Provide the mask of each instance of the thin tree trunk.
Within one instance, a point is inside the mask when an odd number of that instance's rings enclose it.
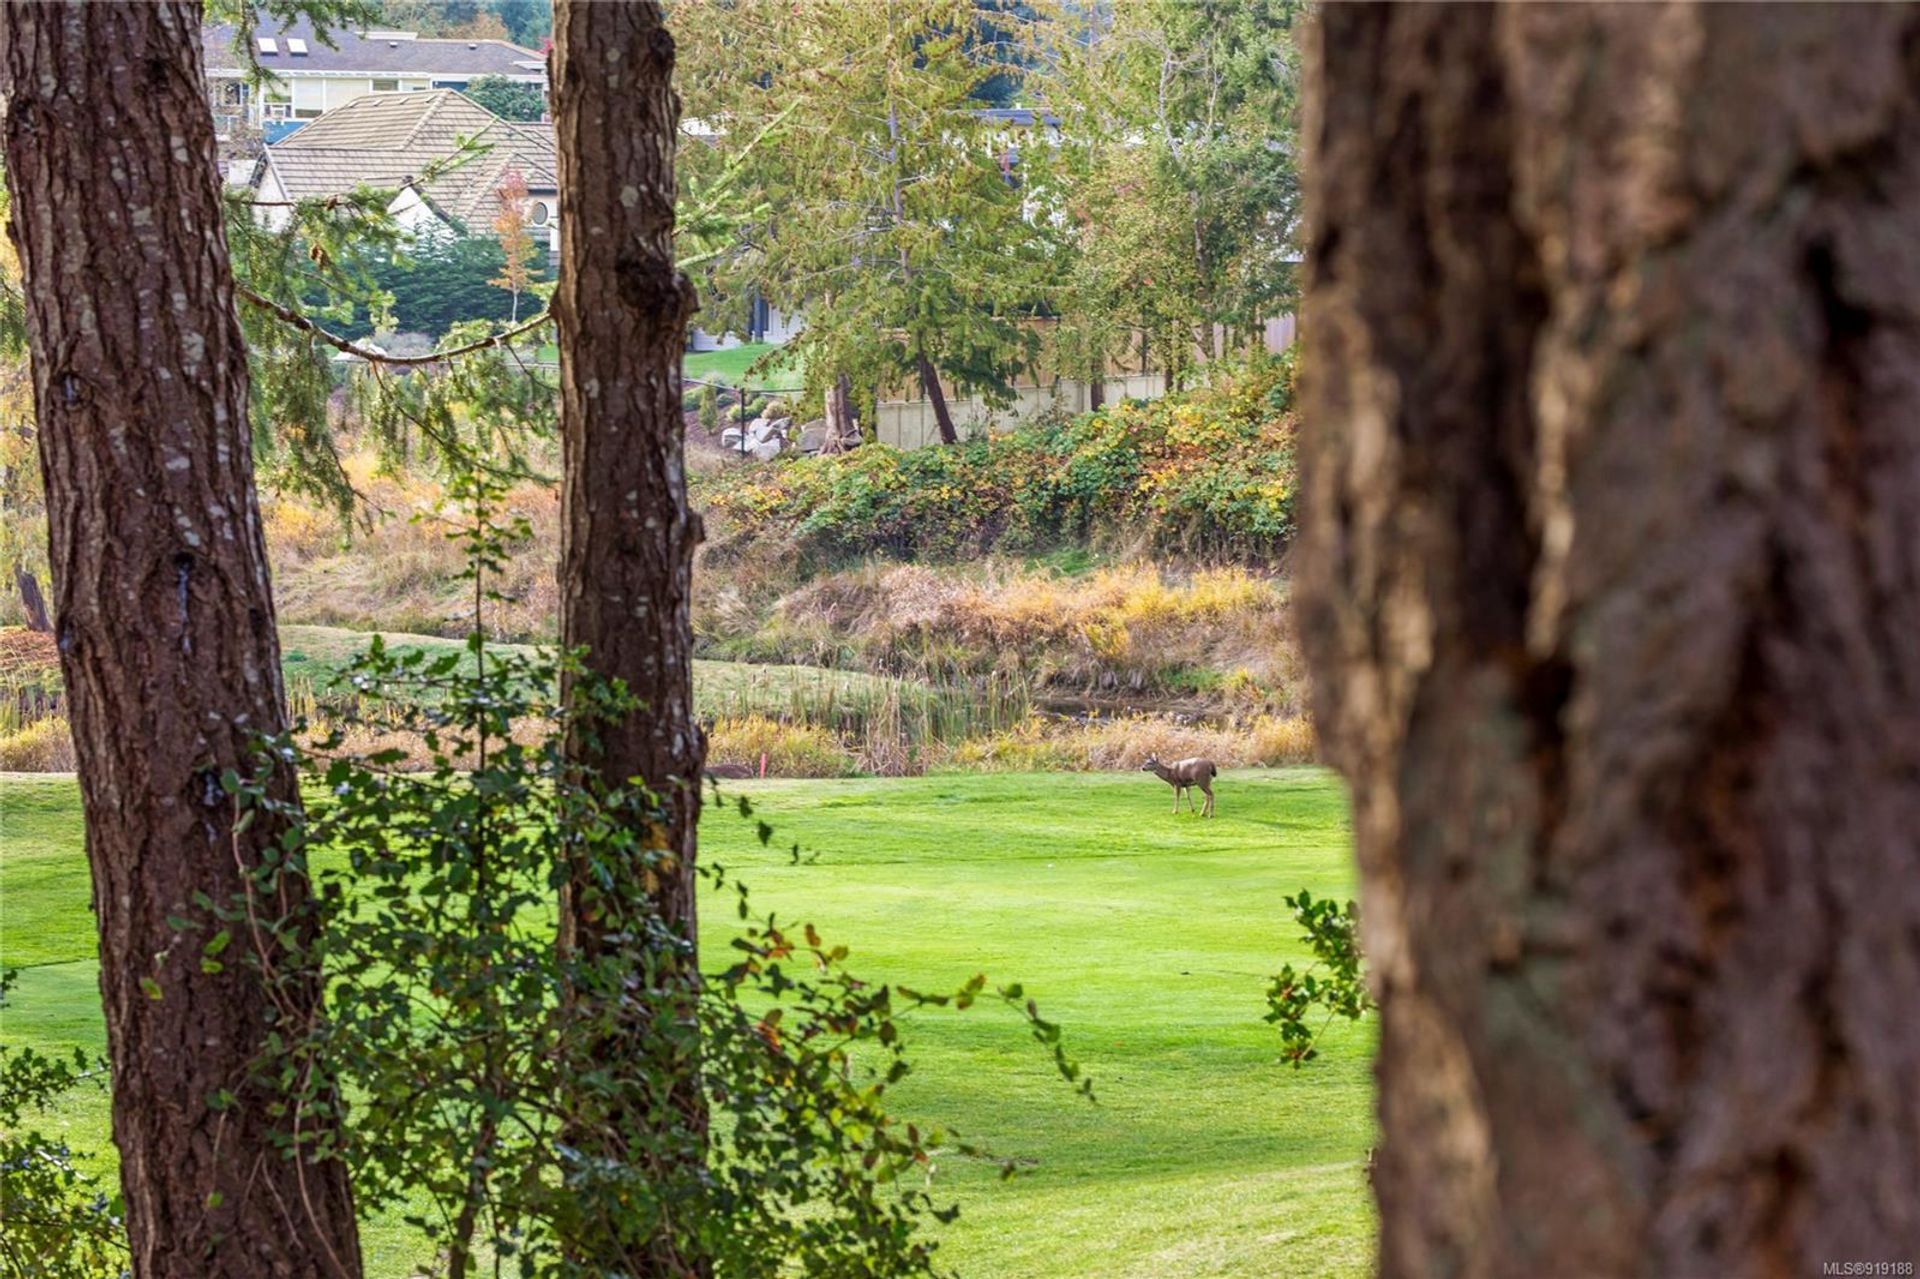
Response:
[[[1090,411],[1098,411],[1105,405],[1105,359],[1096,359],[1090,372],[1090,379],[1088,385],[1088,406]]]
[[[60,648],[85,811],[112,1079],[112,1111],[136,1277],[358,1276],[360,1263],[344,1165],[283,1158],[261,1092],[246,1082],[246,1068],[272,1026],[270,998],[237,944],[217,975],[199,969],[205,933],[176,933],[168,915],[192,915],[195,893],[227,903],[281,827],[267,817],[238,830],[222,771],[249,768],[253,734],[282,729],[285,717],[267,562],[251,467],[246,360],[223,231],[220,183],[203,72],[200,0],[153,0],[139,4],[12,4],[0,9],[6,164],[13,191],[13,230],[22,257]],[[282,801],[298,799],[291,775],[275,779]],[[226,1089],[239,1100],[216,1113],[208,1101]]]
[[[835,453],[843,450],[848,439],[855,436],[856,427],[852,411],[850,377],[844,373],[837,376],[826,389],[824,410],[826,436],[822,448],[822,452]]]
[[[1381,1265],[1383,1275],[1819,1275],[1825,1261],[1920,1259],[1920,643],[1920,328],[1913,323],[1920,286],[1920,18],[1911,7],[1329,6],[1322,12],[1308,173],[1313,185],[1301,597],[1319,731],[1352,785],[1366,947],[1384,1013],[1379,1061]]]
[[[673,859],[658,877],[655,905],[678,945],[657,957],[640,1022],[693,1026],[698,985],[694,867],[704,739],[695,719],[691,683],[691,563],[702,530],[686,499],[679,365],[694,288],[674,267],[674,148],[679,108],[671,84],[675,48],[656,3],[604,4],[570,0],[555,7],[554,89],[564,258],[554,302],[561,355],[561,422],[564,456],[561,588],[562,643],[587,648],[592,670],[624,681],[643,709],[600,731],[601,749],[590,761],[611,784],[641,777],[660,798],[661,812],[645,838]],[[669,1079],[666,1130],[654,1133],[659,1179],[698,1177],[705,1157],[706,1116],[696,1047],[662,1043],[642,1025],[628,1043],[605,1046]],[[590,1222],[570,1245],[577,1260],[612,1257],[648,1276],[698,1276],[709,1269],[667,1226],[621,1221]],[[581,867],[562,900],[562,944],[591,956],[623,941],[602,932],[609,922],[593,909],[592,881]],[[621,1160],[628,1152],[613,1147],[587,1152]]]
[[[958,436],[939,379],[937,371],[930,359],[922,352],[916,352],[916,362],[923,389],[933,408],[941,441],[945,444],[954,444],[958,442]]]
[[[47,633],[53,630],[49,617],[46,604],[35,574],[22,563],[15,562],[14,573],[16,587],[20,595],[28,629],[35,632]]]

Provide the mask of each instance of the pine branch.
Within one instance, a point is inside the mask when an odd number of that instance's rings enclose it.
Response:
[[[550,312],[545,310],[521,324],[463,345],[418,356],[394,356],[357,343],[334,333],[293,309],[276,302],[241,284],[236,284],[236,290],[243,299],[275,316],[283,322],[308,333],[344,353],[372,364],[392,366],[419,366],[437,363],[478,351],[500,346],[545,324],[550,319]]]

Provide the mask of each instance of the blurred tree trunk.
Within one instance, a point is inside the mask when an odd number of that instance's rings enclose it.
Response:
[[[853,415],[850,377],[844,373],[837,376],[825,391],[825,437],[821,452],[836,453],[843,451],[847,440],[857,438],[857,427]]]
[[[691,563],[702,529],[686,498],[679,366],[695,292],[674,266],[674,152],[679,108],[671,83],[675,49],[657,4],[567,1],[556,8],[554,66],[563,263],[554,303],[561,356],[561,425],[564,454],[561,587],[562,643],[588,649],[588,665],[601,676],[622,679],[642,709],[599,732],[600,750],[585,760],[614,786],[641,777],[660,799],[659,817],[644,837],[671,859],[658,878],[655,905],[677,945],[652,957],[645,1002],[625,1041],[603,1050],[668,1082],[664,1106],[674,1117],[651,1133],[648,1155],[664,1178],[698,1176],[705,1157],[706,1111],[700,1088],[695,1005],[698,988],[694,863],[705,742],[694,715],[691,675]],[[665,1223],[588,1221],[568,1244],[575,1259],[591,1266],[617,1259],[623,1272],[647,1276],[704,1275],[708,1263],[682,1252],[686,1245]],[[595,908],[593,882],[583,866],[568,887],[562,907],[562,943],[590,957],[626,942],[604,930],[631,925],[632,917]],[[585,1154],[621,1161],[640,1158],[635,1149],[587,1149]],[[679,1040],[648,1028],[669,1024],[689,1030]],[[618,1122],[635,1127],[651,1120],[628,1113]],[[589,1144],[607,1136],[586,1130],[574,1136]]]
[[[940,382],[937,370],[930,359],[921,351],[916,356],[916,365],[924,391],[933,409],[940,438],[944,444],[958,444],[958,436]]]
[[[112,1078],[112,1106],[135,1276],[152,1277],[358,1276],[360,1265],[345,1166],[285,1159],[247,1067],[273,1024],[271,1000],[248,962],[208,975],[198,965],[205,934],[175,932],[168,914],[192,914],[195,893],[228,903],[280,826],[268,818],[238,830],[222,771],[251,768],[252,735],[285,726],[274,612],[251,467],[246,356],[234,305],[211,115],[202,71],[200,0],[154,0],[140,4],[11,4],[0,10],[7,174],[13,186],[12,227],[23,265],[60,651],[85,810]],[[227,1089],[239,1102],[216,1113],[208,1099]],[[292,776],[277,778],[281,800],[298,799]]]
[[[16,562],[13,570],[17,589],[20,595],[28,629],[35,632],[48,633],[53,630],[44,597],[35,574],[22,563]]]
[[[1920,1260],[1920,463],[1920,21],[1909,7],[1329,6],[1321,13],[1313,121],[1302,604],[1319,730],[1352,787],[1367,950],[1382,1004],[1379,1194],[1383,1275],[1819,1275],[1825,1260]]]

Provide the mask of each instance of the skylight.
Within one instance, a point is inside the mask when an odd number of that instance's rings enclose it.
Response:
[[[260,53],[270,55],[278,52],[277,41],[271,37],[259,37],[257,42]]]
[[[288,38],[287,45],[289,54],[296,56],[306,56],[309,48],[303,38]]]

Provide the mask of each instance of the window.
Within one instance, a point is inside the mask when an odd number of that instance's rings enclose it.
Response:
[[[308,47],[305,41],[299,38],[289,38],[287,42],[287,49],[289,54],[295,56],[306,56],[308,52]]]
[[[259,37],[257,41],[259,52],[264,55],[272,55],[278,52],[277,42],[275,38],[269,37]]]
[[[215,90],[215,102],[217,107],[223,109],[235,109],[244,108],[247,103],[247,91],[244,83],[230,80],[217,82]]]
[[[529,213],[529,222],[536,227],[542,227],[546,226],[551,216],[551,209],[545,201],[532,201]]]
[[[370,81],[372,93],[391,93],[399,91],[399,81],[395,79],[374,79]]]
[[[293,110],[291,102],[282,101],[269,101],[264,108],[264,116],[268,119],[292,119]]]

